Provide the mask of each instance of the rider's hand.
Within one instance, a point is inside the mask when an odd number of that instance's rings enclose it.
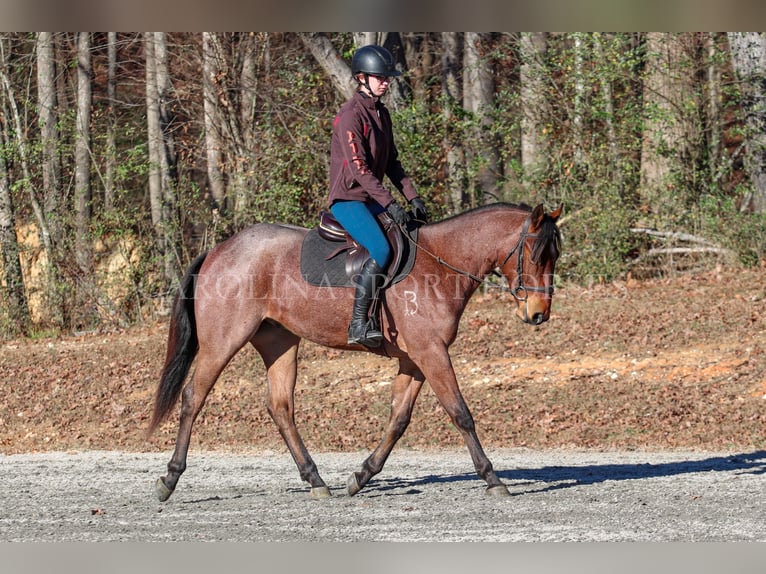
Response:
[[[392,202],[387,208],[387,210],[393,219],[397,224],[401,226],[405,226],[408,222],[410,218],[409,213],[402,208],[397,202]]]
[[[428,219],[428,214],[426,206],[424,201],[419,197],[415,197],[409,202],[413,206],[414,212],[414,216],[415,220],[423,223],[427,223]]]

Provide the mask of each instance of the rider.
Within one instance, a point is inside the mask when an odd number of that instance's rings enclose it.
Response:
[[[358,85],[355,93],[340,109],[334,121],[331,145],[329,202],[332,213],[354,240],[369,251],[370,256],[355,279],[355,300],[348,332],[348,344],[360,343],[369,347],[376,347],[381,344],[383,337],[377,317],[368,318],[369,310],[385,278],[384,272],[392,257],[391,248],[376,216],[386,210],[397,224],[405,226],[410,216],[381,182],[385,175],[414,207],[416,220],[427,221],[426,207],[399,161],[394,141],[390,113],[379,99],[387,92],[392,77],[401,75],[395,68],[392,55],[386,48],[376,45],[368,45],[357,49],[352,58],[352,74]]]

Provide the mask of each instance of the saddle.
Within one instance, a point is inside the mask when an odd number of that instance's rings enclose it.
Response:
[[[303,243],[301,254],[301,274],[310,284],[322,286],[354,286],[350,279],[360,272],[362,267],[370,256],[368,250],[354,241],[342,226],[329,211],[321,211],[317,228],[309,231]],[[392,260],[387,269],[383,288],[404,278],[413,267],[416,249],[387,212],[382,212],[377,216],[392,248]],[[417,240],[417,225],[411,221],[406,229],[411,239]]]

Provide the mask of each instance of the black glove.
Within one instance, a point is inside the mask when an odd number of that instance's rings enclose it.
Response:
[[[387,208],[387,210],[393,219],[397,224],[401,226],[405,226],[408,222],[410,218],[409,213],[402,208],[397,202],[392,202]]]
[[[410,202],[414,209],[414,218],[418,221],[424,223],[428,222],[428,214],[426,206],[424,201],[419,197],[414,197]]]

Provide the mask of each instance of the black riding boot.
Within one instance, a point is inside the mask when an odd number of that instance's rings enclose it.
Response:
[[[360,273],[354,278],[355,287],[355,298],[351,320],[348,330],[348,344],[361,344],[371,348],[377,347],[381,344],[383,337],[377,317],[368,317],[370,306],[376,298],[379,290],[385,279],[384,271],[373,258],[366,260]]]

